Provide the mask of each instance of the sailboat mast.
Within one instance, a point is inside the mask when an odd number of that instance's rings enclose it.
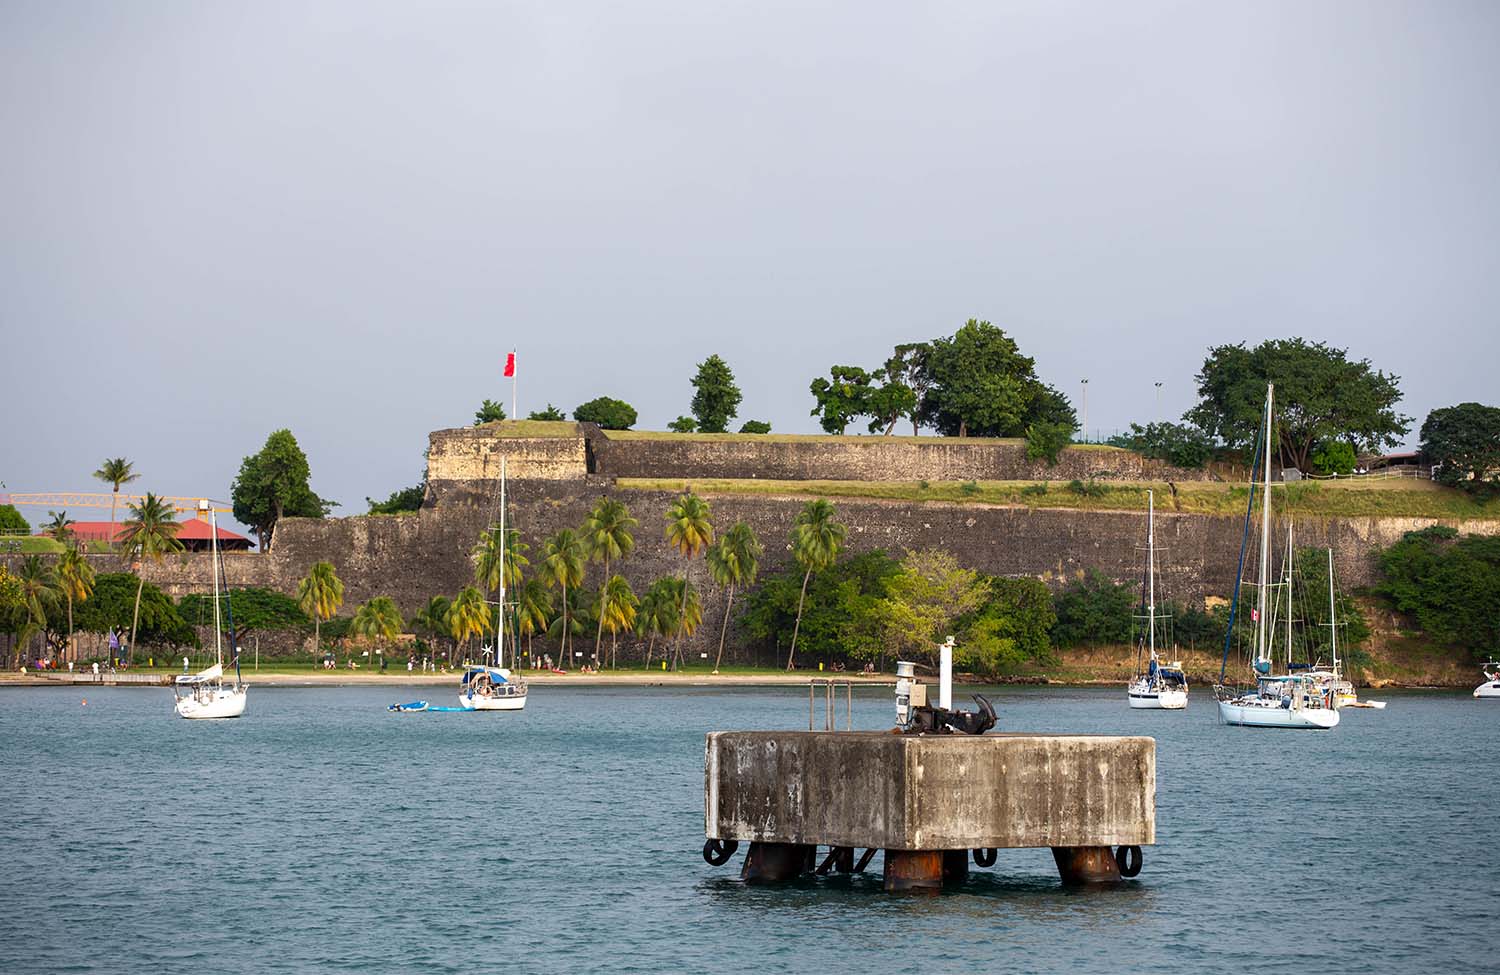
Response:
[[[222,664],[221,631],[219,593],[219,566],[217,548],[217,538],[216,511],[209,505],[209,512],[211,532],[211,551],[214,618],[216,662]],[[203,503],[208,506],[208,501]]]
[[[1266,593],[1269,565],[1270,487],[1272,414],[1274,385],[1268,383],[1265,430],[1264,492],[1259,575],[1258,580],[1258,606],[1256,640],[1257,661],[1268,661]]]
[[[1286,648],[1288,669],[1290,673],[1292,658],[1293,576],[1294,559],[1293,538],[1293,526],[1289,519],[1288,524],[1288,539],[1286,577]]]
[[[505,556],[507,541],[505,525],[506,501],[505,497],[506,485],[506,458],[502,455],[501,468],[500,514],[499,520],[500,532],[500,566],[499,603],[495,665],[498,668],[503,666],[504,660],[503,650],[504,644],[505,615]]]
[[[1155,626],[1154,577],[1154,493],[1148,490],[1148,618],[1150,659],[1154,660],[1156,655],[1154,642]]]
[[[1336,677],[1340,676],[1337,646],[1337,622],[1335,612],[1335,600],[1332,551],[1331,547],[1327,550],[1330,615],[1330,632],[1332,644],[1333,669]]]

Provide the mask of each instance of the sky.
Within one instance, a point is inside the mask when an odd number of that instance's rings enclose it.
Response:
[[[896,344],[950,334],[970,317],[999,324],[1081,410],[1092,434],[1179,415],[1195,403],[1193,378],[1211,345],[1297,336],[1327,342],[1398,376],[1414,434],[1430,409],[1471,400],[1495,404],[1500,345],[1500,3],[1422,2],[775,2],[76,2],[0,0],[0,361],[5,362],[0,481],[9,492],[108,490],[90,476],[105,457],[129,457],[143,476],[133,489],[226,499],[240,460],[288,426],[310,457],[313,489],[351,514],[420,478],[429,430],[467,425],[484,397],[511,402],[503,356],[517,350],[520,413],[612,395],[635,405],[647,430],[688,412],[694,366],[713,353],[727,359],[745,395],[738,420],[768,420],[777,432],[818,432],[808,383],[835,363],[878,367]]]

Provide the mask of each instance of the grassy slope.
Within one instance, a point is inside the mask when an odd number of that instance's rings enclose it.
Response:
[[[480,425],[486,430],[493,432],[496,436],[521,438],[530,437],[548,437],[553,438],[574,437],[579,435],[579,428],[573,421],[513,420],[502,420]]]
[[[1238,515],[1244,512],[1248,499],[1247,487],[1209,482],[1186,482],[1170,485],[1164,482],[1098,482],[1091,493],[1075,492],[1062,482],[978,481],[969,486],[956,482],[786,481],[750,479],[621,479],[617,486],[627,490],[679,491],[687,484],[701,494],[748,494],[1006,505],[1087,510],[1145,510],[1148,490],[1154,490],[1158,509],[1191,513]],[[1359,483],[1308,483],[1274,487],[1276,510],[1298,516],[1329,517],[1385,516],[1454,519],[1500,519],[1500,500],[1481,503],[1456,490],[1423,481],[1394,479]]]

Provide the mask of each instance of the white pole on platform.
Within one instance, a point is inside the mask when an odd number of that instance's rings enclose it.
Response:
[[[948,636],[944,644],[940,645],[940,666],[939,707],[952,710],[952,671],[954,640],[952,636]]]

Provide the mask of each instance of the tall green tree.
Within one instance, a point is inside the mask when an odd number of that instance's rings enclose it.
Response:
[[[920,405],[925,399],[933,381],[928,359],[932,348],[931,343],[922,342],[897,345],[881,370],[886,379],[886,385],[900,387],[910,391],[912,398],[911,404],[904,414],[912,419],[914,436],[918,435],[920,426],[919,415]],[[884,415],[883,406],[877,409],[877,420]],[[887,397],[896,397],[895,392],[883,394]]]
[[[900,419],[914,415],[919,401],[918,393],[906,380],[903,364],[893,357],[883,367],[872,374],[866,412],[871,416],[867,429],[871,433],[882,432],[886,435],[891,435]]]
[[[675,628],[679,608],[673,598],[670,578],[660,578],[655,581],[641,597],[635,621],[636,636],[647,638],[646,668],[650,666],[655,641],[659,638],[665,639]]]
[[[900,572],[888,580],[886,597],[877,601],[874,614],[881,637],[881,645],[895,650],[904,659],[937,660],[939,644],[944,636],[956,632],[954,624],[963,616],[976,612],[990,595],[985,582],[975,571],[961,567],[950,553],[937,550],[910,551],[902,561]]]
[[[690,628],[686,623],[688,608],[685,601],[692,589],[689,579],[692,563],[712,542],[714,535],[710,507],[707,502],[689,490],[675,500],[666,513],[665,537],[668,542],[684,559],[683,583],[679,595],[684,601],[677,609],[677,625],[673,631],[674,671],[681,666],[681,638],[696,628],[696,623]]]
[[[622,575],[617,574],[608,578],[601,590],[599,612],[601,626],[610,632],[612,639],[610,652],[611,670],[617,666],[617,653],[618,633],[623,630],[629,631],[635,624],[640,601],[635,595],[628,582]]]
[[[498,526],[494,526],[481,533],[479,541],[470,553],[475,567],[475,582],[491,599],[502,586],[512,592],[520,587],[529,560],[525,553],[529,551],[529,546],[520,540],[519,531],[507,529],[503,540]],[[505,608],[496,606],[496,631],[503,625],[509,630]]]
[[[933,340],[922,361],[927,375],[927,389],[918,408],[918,420],[945,435],[968,436],[1015,437],[1023,435],[1027,425],[1036,421],[1057,422],[1058,396],[1036,377],[1034,360],[1022,354],[1015,340],[990,322],[970,319],[953,336]]]
[[[486,423],[504,420],[507,418],[505,409],[501,403],[492,401],[487,398],[482,401],[480,408],[476,411],[475,416],[474,427]]]
[[[239,472],[231,487],[234,517],[257,532],[261,551],[265,551],[280,520],[286,516],[322,518],[334,504],[317,496],[309,487],[310,469],[307,459],[290,430],[282,429],[270,433],[261,451],[243,459]]]
[[[601,593],[610,580],[610,562],[626,557],[634,550],[633,530],[638,526],[637,520],[629,514],[627,506],[620,500],[602,495],[595,504],[583,526],[582,541],[589,561],[600,561],[603,567]],[[597,626],[594,656],[598,660],[605,623],[604,613],[600,612]]]
[[[29,534],[31,529],[29,522],[25,519],[13,505],[3,503],[0,507],[0,533]]]
[[[1359,451],[1372,452],[1398,444],[1412,422],[1394,409],[1400,400],[1399,377],[1374,370],[1368,360],[1350,361],[1346,351],[1300,338],[1266,341],[1250,350],[1243,343],[1213,347],[1196,377],[1200,402],[1183,418],[1231,447],[1247,448],[1254,443],[1261,427],[1267,383],[1275,383],[1276,430],[1281,457],[1301,470],[1308,470],[1311,452],[1323,442],[1343,440]]]
[[[568,598],[569,590],[578,588],[583,582],[586,551],[583,543],[572,529],[561,529],[544,543],[539,570],[543,582],[550,587],[558,587],[561,591],[561,626],[560,663],[570,661],[570,624],[571,608]]]
[[[483,636],[490,631],[492,616],[489,605],[480,589],[474,586],[466,586],[459,593],[452,603],[448,616],[449,633],[457,642],[461,657],[466,658],[466,648],[470,639]],[[496,667],[501,663],[496,660]]]
[[[419,609],[412,619],[412,625],[415,630],[426,635],[435,641],[448,638],[449,630],[448,621],[452,603],[445,595],[434,595]]]
[[[691,404],[691,411],[697,422],[697,430],[708,433],[726,433],[728,423],[736,414],[742,398],[742,394],[727,363],[719,355],[710,355],[705,361],[699,364],[697,373],[692,381],[695,391]]]
[[[72,527],[76,521],[67,517],[66,510],[60,512],[48,511],[52,519],[43,525],[43,531],[49,534],[57,541],[67,545],[72,539],[74,534]]]
[[[76,545],[67,547],[59,557],[55,569],[58,586],[66,600],[68,629],[66,646],[69,654],[73,655],[74,619],[74,603],[86,601],[92,593],[95,583],[95,570]]]
[[[788,659],[787,670],[794,669],[797,642],[805,600],[808,582],[814,573],[825,570],[834,564],[842,547],[847,531],[844,525],[834,520],[836,513],[834,506],[825,499],[817,499],[806,504],[795,520],[791,535],[791,545],[796,562],[804,571],[792,641]]]
[[[328,561],[319,561],[310,567],[308,574],[299,583],[297,591],[298,606],[314,623],[315,647],[321,647],[321,623],[333,617],[342,605],[344,594],[344,585],[337,575],[334,565]]]
[[[514,605],[515,634],[518,638],[524,636],[527,641],[527,656],[532,657],[532,640],[535,633],[547,631],[552,611],[551,595],[541,577],[534,576],[527,579],[518,587]]]
[[[831,366],[829,378],[818,377],[811,381],[810,390],[816,403],[809,415],[820,417],[820,424],[826,433],[843,435],[849,423],[855,419],[870,412],[871,376],[864,368],[848,365]]]
[[[1500,489],[1500,408],[1468,402],[1454,406],[1432,410],[1421,428],[1421,450],[1428,463],[1433,464],[1433,478],[1441,483],[1478,493],[1492,493]]]
[[[16,648],[21,648],[36,634],[45,634],[48,623],[48,612],[55,608],[61,594],[54,568],[36,555],[25,556],[18,573],[20,605],[24,612],[25,621],[15,642]]]
[[[116,520],[116,507],[121,486],[136,480],[141,476],[134,471],[133,463],[123,457],[105,460],[93,474],[95,478],[112,485],[111,515],[111,544],[115,542],[113,527]]]
[[[183,547],[176,537],[181,526],[176,520],[173,509],[149,491],[139,504],[131,504],[128,508],[130,517],[124,524],[119,540],[122,547],[138,564],[150,560],[158,565],[168,553],[181,551]],[[141,592],[144,586],[144,575],[137,569],[139,579],[132,619],[129,652],[134,652],[140,613]]]
[[[720,667],[736,587],[754,585],[759,569],[759,560],[763,553],[763,547],[752,529],[745,522],[737,522],[708,549],[706,559],[714,582],[727,591],[719,646],[713,670],[716,675]]]

